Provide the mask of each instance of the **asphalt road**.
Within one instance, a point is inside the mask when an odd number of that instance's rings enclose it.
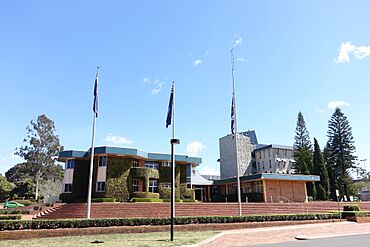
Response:
[[[370,234],[365,234],[363,235],[359,235],[340,237],[324,238],[320,239],[302,240],[293,241],[281,243],[273,244],[253,245],[253,247],[346,247],[350,246],[355,247],[366,247],[370,246]]]

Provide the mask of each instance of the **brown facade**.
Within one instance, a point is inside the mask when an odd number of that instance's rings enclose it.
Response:
[[[264,186],[264,202],[278,202],[282,201],[287,202],[287,201],[300,202],[307,202],[306,183],[305,181],[300,181],[278,180],[269,180],[265,179],[267,180],[263,180]]]

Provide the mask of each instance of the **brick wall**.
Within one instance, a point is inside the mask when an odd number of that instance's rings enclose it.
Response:
[[[296,202],[305,202],[306,200],[306,196],[305,181],[295,181],[273,180],[264,180],[266,191],[265,190],[266,195],[265,196],[266,202],[271,202],[286,201],[286,199]]]

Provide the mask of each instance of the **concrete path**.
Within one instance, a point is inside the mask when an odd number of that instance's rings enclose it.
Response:
[[[329,223],[298,225],[249,229],[245,229],[225,231],[196,245],[197,246],[207,247],[222,246],[222,247],[229,246],[250,246],[264,244],[280,243],[292,241],[303,241],[296,238],[306,240],[311,239],[324,238],[342,236],[347,236],[363,234],[370,234],[370,223],[362,223],[358,224],[354,222],[346,222]]]

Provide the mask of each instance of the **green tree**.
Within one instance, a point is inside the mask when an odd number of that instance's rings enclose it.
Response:
[[[14,183],[31,177],[30,173],[32,172],[28,163],[24,162],[25,163],[21,163],[17,164],[8,170],[5,174],[6,177],[9,182],[13,182]]]
[[[21,197],[29,198],[35,196],[35,184],[33,180],[33,179],[28,178],[23,180],[22,180],[15,183],[15,186],[11,192],[12,197],[16,198]]]
[[[14,184],[10,183],[1,173],[0,176],[0,201],[3,201],[9,198],[11,192],[14,187]]]
[[[55,174],[55,172],[59,177],[63,168],[55,163],[59,152],[63,150],[63,146],[60,145],[59,136],[55,132],[55,126],[53,121],[43,114],[38,117],[36,121],[31,120],[30,125],[26,128],[27,132],[27,137],[23,140],[27,144],[18,148],[17,147],[15,154],[25,159],[28,169],[28,174],[33,177],[36,184],[35,191],[35,199],[38,200],[39,186],[40,180],[44,177],[48,177]]]
[[[312,145],[310,141],[309,135],[303,115],[300,111],[298,114],[296,130],[295,131],[295,141],[293,145],[294,153],[293,155],[296,161],[293,167],[296,173],[303,174],[310,174],[313,172],[312,165]]]
[[[321,150],[316,138],[314,138],[314,149],[313,158],[314,174],[320,176],[320,182],[316,183],[318,184],[318,189],[317,191],[318,195],[318,199],[323,200],[328,200],[330,197],[330,185],[328,172],[325,164],[323,158]]]
[[[352,180],[349,174],[351,168],[355,168],[355,164],[356,156],[354,155],[355,149],[353,137],[352,133],[352,129],[346,116],[342,113],[341,109],[337,108],[328,123],[328,133],[327,131],[328,141],[325,148],[324,157],[325,157],[329,174],[330,184],[332,195],[335,195],[335,190],[338,189],[341,196],[346,195],[348,199],[349,196],[354,194],[352,187]]]

